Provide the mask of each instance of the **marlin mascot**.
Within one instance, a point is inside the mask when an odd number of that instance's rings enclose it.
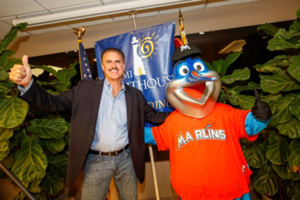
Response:
[[[145,127],[145,142],[151,144],[156,144],[159,151],[169,150],[171,174],[171,182],[180,200],[231,200],[235,199],[246,200],[250,200],[249,189],[249,184],[251,171],[243,154],[239,140],[244,137],[253,142],[258,137],[258,133],[268,125],[272,115],[270,108],[267,103],[260,101],[259,93],[255,90],[255,105],[251,110],[243,111],[222,103],[217,102],[220,92],[221,85],[219,77],[217,73],[209,69],[201,59],[201,51],[195,46],[188,44],[182,44],[178,39],[174,46],[178,46],[172,56],[172,60],[174,64],[174,75],[172,80],[168,84],[166,90],[166,96],[168,100],[176,110],[171,113],[163,124],[157,127]]]

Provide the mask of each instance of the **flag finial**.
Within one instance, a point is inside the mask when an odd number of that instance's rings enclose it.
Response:
[[[82,40],[81,39],[84,34],[86,29],[85,30],[85,26],[81,26],[79,29],[75,28],[72,28],[76,31],[74,33],[78,36],[78,40]]]
[[[185,33],[183,21],[183,17],[180,8],[179,10],[179,23],[180,29],[181,41],[183,45],[186,44],[188,44],[187,38]]]

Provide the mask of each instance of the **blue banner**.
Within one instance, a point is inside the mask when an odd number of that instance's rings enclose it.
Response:
[[[125,58],[125,73],[124,82],[129,85],[140,89],[143,93],[149,105],[151,105],[154,109],[162,111],[172,111],[173,107],[167,102],[165,94],[165,89],[168,83],[173,78],[173,70],[171,58],[175,48],[174,45],[174,39],[175,21],[139,30],[122,34],[108,38],[100,40],[95,43],[95,47],[98,72],[102,73],[101,62],[101,53],[107,48],[112,47],[120,49],[124,52]]]

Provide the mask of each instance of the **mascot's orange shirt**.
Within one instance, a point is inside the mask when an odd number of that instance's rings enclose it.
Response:
[[[248,184],[251,173],[243,154],[239,139],[246,138],[251,141],[255,140],[259,134],[252,136],[248,136],[245,129],[245,119],[249,111],[245,111],[233,108],[225,104],[217,103],[214,110],[210,114],[204,118],[200,119],[189,117],[182,114],[178,110],[173,111],[161,126],[152,128],[153,135],[159,150],[169,150],[170,154],[171,176],[171,181],[174,188],[182,200],[216,200],[221,199],[226,200],[238,198],[249,192]]]

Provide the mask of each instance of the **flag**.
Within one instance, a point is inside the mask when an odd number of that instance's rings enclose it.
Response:
[[[92,80],[93,78],[91,70],[89,63],[89,62],[86,51],[83,46],[82,44],[82,40],[80,38],[78,41],[79,49],[79,53],[78,51],[79,57],[80,67],[81,75],[81,79],[84,80]]]
[[[172,111],[173,107],[167,102],[165,94],[165,89],[168,83],[173,78],[173,70],[171,58],[174,51],[174,39],[175,21],[134,31],[103,39],[95,42],[95,50],[97,61],[98,72],[102,72],[101,63],[101,55],[104,50],[109,47],[113,47],[122,50],[125,56],[125,73],[123,81],[129,85],[140,89],[143,93],[149,105],[151,105],[154,109],[162,111]]]

